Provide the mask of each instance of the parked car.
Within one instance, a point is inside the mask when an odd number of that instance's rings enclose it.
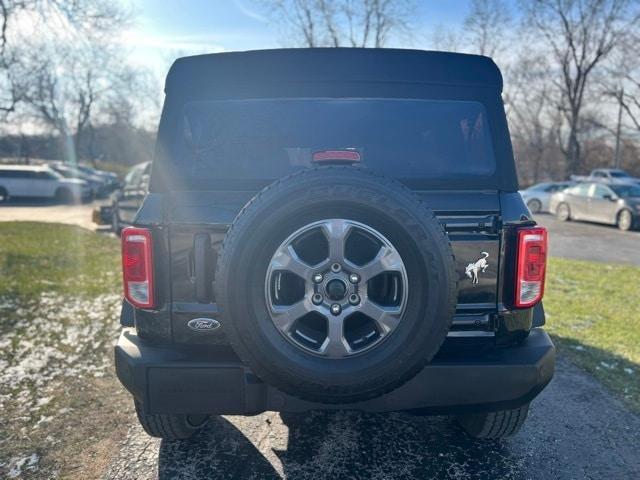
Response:
[[[472,437],[501,438],[520,430],[531,402],[553,377],[555,349],[544,329],[543,295],[547,252],[547,231],[535,223],[520,195],[502,97],[502,76],[488,57],[412,50],[336,49],[272,50],[195,56],[177,60],[170,70],[148,193],[129,227],[122,231],[124,300],[120,319],[124,329],[114,350],[117,376],[132,395],[139,420],[148,434],[169,439],[188,438],[204,426],[211,415],[253,415],[265,411],[298,412],[321,409],[354,409],[372,412],[409,411],[418,414],[451,414]]]
[[[576,185],[561,192],[554,194],[550,202],[550,209],[561,221],[576,220],[583,220],[616,225],[622,230],[630,230],[639,226],[640,214],[640,186],[633,184],[605,184],[597,182],[585,182]]]
[[[572,175],[571,179],[575,181],[597,181],[605,183],[620,184],[636,183],[640,185],[640,178],[633,177],[625,171],[620,169],[615,169],[603,168],[601,169],[594,169],[589,176],[582,176]]]
[[[77,169],[87,175],[95,176],[103,180],[107,187],[108,191],[112,191],[120,187],[120,182],[117,174],[113,172],[109,172],[82,165],[77,165]]]
[[[575,184],[575,182],[546,182],[544,183],[539,183],[528,188],[520,191],[520,193],[531,213],[535,214],[549,211],[549,202],[553,193],[563,190]]]
[[[79,179],[85,181],[90,187],[94,198],[101,198],[107,195],[110,190],[107,185],[104,179],[94,175],[87,174],[75,166],[60,162],[54,162],[49,164],[50,167],[64,177],[70,179]]]
[[[85,181],[78,179],[68,179],[46,166],[4,165],[0,165],[0,201],[5,201],[11,197],[18,198],[23,197],[46,198],[53,198],[59,202],[68,203],[76,201],[85,201],[91,199],[91,188]]]
[[[111,215],[111,220],[113,231],[119,235],[122,228],[131,225],[148,191],[149,185],[149,178],[151,167],[151,162],[144,162],[133,167],[126,176],[122,184],[122,188],[115,191],[111,197],[110,211]]]

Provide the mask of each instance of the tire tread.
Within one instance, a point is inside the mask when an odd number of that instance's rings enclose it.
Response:
[[[139,422],[147,434],[154,437],[162,438],[168,440],[183,440],[192,437],[203,425],[197,427],[189,425],[187,421],[187,416],[182,414],[150,414],[145,411],[143,406],[137,401],[135,401],[135,409]]]
[[[463,415],[456,418],[461,427],[470,435],[476,438],[485,439],[501,439],[516,434],[522,427],[527,417],[529,406],[528,404],[518,408],[493,412]]]
[[[442,225],[437,219],[433,211],[409,188],[395,180],[364,169],[358,169],[358,174],[370,179],[379,185],[388,189],[391,195],[396,191],[413,198],[422,215],[431,221],[425,224],[435,227],[433,233],[446,248],[449,258],[443,259],[443,264],[451,266],[448,275],[440,275],[440,280],[447,277],[450,283],[443,288],[449,295],[448,302],[450,309],[448,313],[449,322],[442,322],[441,330],[433,333],[440,341],[435,354],[445,340],[453,318],[457,301],[457,280],[454,269],[455,261],[450,241]],[[239,227],[252,212],[256,204],[279,193],[286,186],[290,186],[310,175],[314,175],[321,170],[328,173],[337,173],[344,172],[346,176],[354,171],[354,167],[324,166],[300,171],[275,181],[253,197],[239,212],[226,233],[219,255],[215,275],[216,280],[222,278],[222,272],[229,268],[229,264],[234,257],[233,249],[237,244],[237,237],[241,231]],[[318,389],[325,393],[316,395],[309,393],[296,395],[307,400],[326,403],[346,403],[371,399],[394,390],[416,375],[432,359],[424,358],[422,362],[417,362],[412,367],[383,388],[378,388],[366,394],[360,394],[356,398],[348,394],[340,395],[332,391],[331,384],[317,385]],[[238,346],[239,339],[229,334],[230,343],[242,361],[251,366],[253,361],[246,352],[246,347]],[[224,282],[216,281],[216,297],[222,313],[226,312],[226,286]],[[286,386],[275,378],[262,378],[275,387],[286,391]],[[351,387],[353,391],[366,390],[367,382],[354,382]],[[355,184],[352,191],[354,196],[366,191]],[[376,198],[368,198],[373,202],[384,204],[384,196],[380,195]],[[292,370],[286,374],[293,379],[294,375]],[[430,257],[434,262],[432,252],[425,252]],[[327,392],[331,393],[333,397],[328,399]]]

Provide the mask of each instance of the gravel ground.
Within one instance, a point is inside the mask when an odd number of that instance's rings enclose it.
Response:
[[[580,260],[586,260],[610,263],[622,263],[640,266],[640,231],[623,232],[612,226],[574,221],[566,222],[560,222],[553,215],[543,214],[536,216],[536,221],[545,226],[549,230],[550,256]]]
[[[105,479],[236,479],[288,478],[297,480],[342,479],[450,478],[463,479],[515,479],[640,478],[640,418],[631,413],[593,378],[561,358],[558,363],[556,378],[535,402],[525,427],[516,437],[500,442],[478,442],[465,437],[449,419],[442,417],[422,418],[401,414],[378,415],[349,412],[326,413],[322,412],[290,416],[268,413],[253,417],[218,417],[191,442],[166,442],[148,437],[137,424],[131,426],[120,453],[105,474]]]

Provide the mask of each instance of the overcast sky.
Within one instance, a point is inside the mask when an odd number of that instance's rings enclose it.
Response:
[[[284,43],[281,33],[263,17],[253,0],[186,0],[178,1],[132,0],[137,14],[136,24],[126,33],[123,40],[131,50],[131,61],[153,68],[159,75],[164,75],[173,58],[182,55],[226,51],[282,47]],[[416,0],[417,9],[414,20],[418,32],[410,42],[405,39],[392,39],[389,46],[421,48],[429,48],[430,33],[439,25],[447,27],[459,27],[468,10],[469,0]]]

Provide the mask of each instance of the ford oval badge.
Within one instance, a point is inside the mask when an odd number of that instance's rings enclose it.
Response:
[[[197,318],[190,320],[187,324],[189,328],[197,332],[206,333],[214,331],[220,327],[221,323],[217,320],[209,318]]]

